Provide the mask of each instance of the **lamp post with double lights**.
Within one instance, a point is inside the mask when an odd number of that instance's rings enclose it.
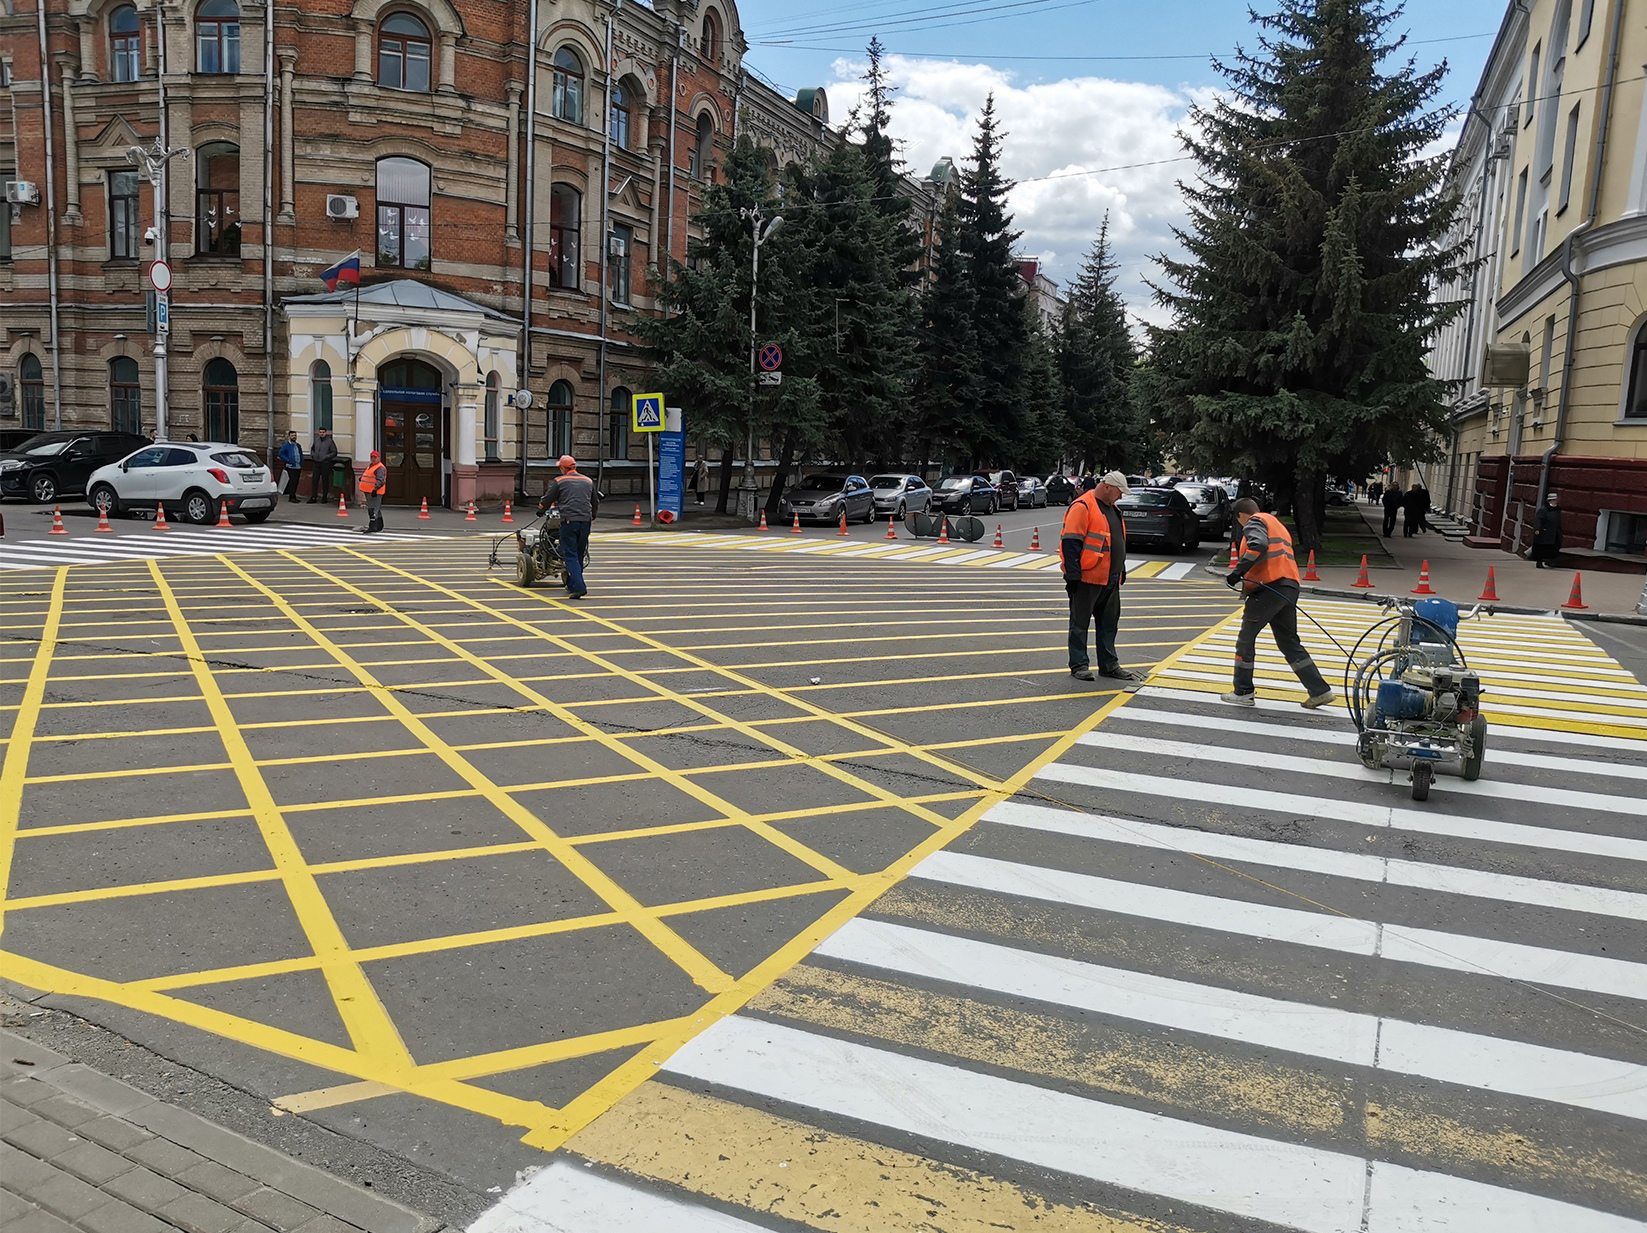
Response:
[[[133,165],[142,165],[146,176],[153,185],[155,261],[166,262],[169,257],[169,247],[167,166],[173,158],[190,155],[187,147],[167,148],[158,135],[150,148],[132,145],[126,149],[126,160]],[[160,441],[166,439],[169,414],[169,374],[167,348],[169,324],[169,293],[156,286],[156,328],[154,345],[156,417],[155,438]]]

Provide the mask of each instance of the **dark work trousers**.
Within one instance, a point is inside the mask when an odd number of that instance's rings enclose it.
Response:
[[[1393,507],[1386,505],[1384,509],[1382,533],[1384,537],[1391,537],[1394,532],[1397,516],[1402,511],[1399,505]]]
[[[559,531],[559,547],[565,563],[568,592],[575,597],[587,593],[583,570],[592,522],[562,522]]]
[[[287,467],[282,476],[284,490],[290,501],[295,502],[298,498],[298,491],[303,467]]]
[[[311,496],[318,500],[329,500],[332,495],[333,462],[329,460],[325,462],[313,462],[313,476]]]
[[[1245,695],[1254,693],[1254,665],[1257,635],[1268,625],[1277,645],[1310,697],[1317,697],[1330,689],[1300,639],[1297,630],[1297,606],[1300,592],[1297,584],[1284,581],[1264,585],[1246,596],[1242,622],[1237,641],[1234,675],[1234,693]]]
[[[1121,605],[1118,586],[1077,583],[1069,593],[1069,662],[1071,669],[1090,668],[1087,651],[1088,630],[1095,617],[1098,671],[1117,671],[1120,667],[1116,644]]]

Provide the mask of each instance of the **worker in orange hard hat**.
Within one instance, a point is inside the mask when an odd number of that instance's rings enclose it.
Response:
[[[560,521],[559,542],[566,569],[568,595],[573,599],[581,599],[587,592],[583,571],[593,519],[598,511],[600,495],[592,479],[578,472],[576,460],[570,455],[562,455],[558,461],[559,473],[548,485],[537,506],[539,516],[545,514],[551,506],[558,507]]]
[[[380,512],[387,485],[387,469],[381,461],[379,452],[371,451],[369,464],[360,477],[359,486],[362,502],[368,511],[368,525],[360,533],[369,534],[381,532],[385,527]]]

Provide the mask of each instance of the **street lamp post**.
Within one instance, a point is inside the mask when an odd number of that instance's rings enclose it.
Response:
[[[753,239],[749,335],[749,382],[750,394],[746,425],[746,461],[739,494],[738,515],[753,523],[757,518],[756,510],[758,487],[755,475],[754,450],[755,446],[754,427],[758,364],[757,304],[760,248],[784,222],[782,216],[774,216],[762,226],[763,214],[760,206],[741,210],[741,216],[751,223]]]
[[[154,247],[156,260],[165,261],[169,259],[168,195],[167,168],[172,158],[190,155],[187,147],[167,148],[158,135],[151,147],[130,146],[126,152],[127,161],[134,165],[143,164],[146,176],[153,184],[155,227]],[[166,440],[169,414],[169,367],[167,349],[169,324],[159,302],[166,298],[169,311],[169,292],[156,290],[156,329],[154,346],[156,418],[155,436],[157,440]]]

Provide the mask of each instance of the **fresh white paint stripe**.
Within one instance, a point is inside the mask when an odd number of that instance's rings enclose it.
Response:
[[[1169,566],[1157,575],[1158,579],[1175,581],[1185,578],[1196,568],[1192,563],[1180,562]]]
[[[1370,770],[1357,759],[1331,760],[1208,744],[1176,741],[1108,731],[1102,735],[1088,735],[1077,739],[1082,746],[1153,756],[1247,767],[1261,766],[1264,771],[1340,779],[1366,783],[1390,782],[1390,769]],[[1559,807],[1640,816],[1644,803],[1638,798],[1484,779],[1470,782],[1451,776],[1437,776],[1433,788],[1450,795],[1531,802]]]
[[[8,557],[17,560],[50,560],[83,558],[89,560],[108,560],[106,548],[98,544],[75,545],[63,545],[48,543],[9,543],[4,545],[3,550]]]
[[[995,555],[999,550],[993,549],[975,550],[953,558],[945,563],[951,564],[965,564]]]
[[[1219,733],[1244,734],[1276,739],[1316,743],[1352,749],[1356,742],[1356,733],[1337,727],[1257,722],[1230,719],[1220,715],[1215,722]],[[1647,766],[1595,759],[1564,758],[1517,750],[1512,755],[1493,760],[1533,769],[1647,780]],[[1205,714],[1126,706],[1108,716],[1107,723],[1150,723],[1205,731],[1211,722]],[[1105,740],[1084,736],[1079,743],[1103,745]],[[1511,733],[1500,728],[1494,736],[1507,736]]]
[[[469,1233],[700,1233],[764,1233],[764,1228],[700,1205],[685,1202],[610,1179],[568,1159],[558,1159],[513,1188],[469,1227]]]
[[[1628,1062],[1320,1006],[1277,999],[1017,949],[908,926],[859,918],[850,921],[815,950],[818,955],[899,973],[1330,1060],[1587,1108],[1647,1121],[1647,1067]]]
[[[1125,568],[1129,573],[1141,567],[1146,563],[1146,559],[1141,559],[1127,558],[1125,561]]]
[[[1220,834],[1194,829],[1008,802],[989,810],[984,820],[998,824],[1225,860],[1474,897],[1647,921],[1647,895],[1616,889],[1522,877],[1462,867],[1382,857],[1370,854]]]
[[[1047,558],[1045,552],[1030,552],[1012,556],[1008,559],[991,563],[990,568],[1014,568],[1033,563],[1044,563]]]
[[[1523,647],[1519,656],[1485,654],[1480,650],[1464,646],[1469,666],[1485,677],[1513,681],[1544,682],[1563,684],[1596,680],[1598,684],[1609,684],[1615,681],[1621,686],[1640,689],[1634,676],[1623,669],[1610,667],[1601,661],[1558,663],[1547,661],[1542,651],[1535,653],[1536,658],[1530,661],[1528,650]],[[1318,639],[1304,638],[1306,648],[1323,661],[1341,666],[1346,660],[1344,650]],[[1200,648],[1234,654],[1235,638],[1220,635],[1208,638]],[[1528,670],[1530,662],[1548,671],[1541,673]],[[1274,654],[1260,641],[1259,654]],[[1370,653],[1373,645],[1370,640],[1362,653]],[[1353,643],[1346,643],[1347,649],[1353,649]]]
[[[1637,1222],[1493,1186],[1379,1163],[1374,1165],[1370,1221],[1363,1223],[1369,1167],[1362,1158],[1187,1122],[781,1025],[731,1015],[691,1041],[663,1067],[668,1073],[1016,1160],[1073,1175],[1312,1233],[1415,1233],[1438,1230],[1438,1215],[1457,1212],[1473,1222],[1467,1228],[1521,1233],[1559,1229],[1564,1233],[1641,1233]],[[1408,1190],[1424,1194],[1424,1207],[1416,1208],[1403,1197]]]
[[[1169,778],[1056,762],[1040,770],[1036,777],[1114,791],[1258,810],[1288,816],[1318,817],[1363,825],[1636,861],[1647,861],[1647,840],[1543,827],[1366,802],[1350,801],[1186,779]]]
[[[1647,998],[1647,965],[1520,944],[1253,903],[957,853],[940,851],[926,858],[910,873],[913,877],[1148,919],[1353,954],[1373,956],[1438,968],[1641,999]]]

